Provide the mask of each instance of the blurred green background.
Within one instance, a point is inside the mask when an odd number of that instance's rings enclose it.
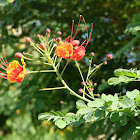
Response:
[[[137,82],[132,82],[129,84],[122,84],[115,86],[110,86],[106,83],[109,77],[113,76],[113,70],[117,68],[136,68],[140,69],[140,0],[80,0],[59,0],[61,1],[53,0],[0,0],[0,46],[5,45],[5,50],[8,61],[12,61],[14,59],[14,53],[18,51],[23,52],[35,53],[34,49],[30,45],[25,42],[25,37],[29,36],[30,37],[37,42],[39,42],[36,36],[38,34],[46,35],[45,34],[47,28],[51,29],[51,37],[57,37],[57,31],[62,31],[62,38],[64,39],[71,33],[71,25],[73,18],[75,21],[75,27],[77,25],[80,13],[84,16],[88,27],[90,30],[90,24],[93,23],[93,34],[90,42],[86,49],[87,51],[86,56],[80,62],[84,76],[87,71],[88,60],[92,50],[95,54],[94,61],[95,65],[103,62],[108,53],[113,53],[114,59],[108,62],[108,65],[103,66],[92,79],[92,80],[98,84],[97,88],[95,90],[96,93],[114,94],[120,92],[125,93],[127,90],[140,89],[140,84]],[[0,140],[60,140],[86,140],[111,139],[111,137],[118,139],[120,138],[126,140],[130,138],[136,125],[134,120],[129,120],[127,125],[122,127],[119,123],[111,123],[109,120],[101,121],[94,123],[86,123],[77,128],[69,127],[61,130],[54,126],[52,122],[38,121],[37,117],[39,113],[50,111],[56,111],[58,110],[64,113],[71,112],[76,112],[75,103],[77,99],[76,97],[72,96],[66,91],[62,90],[50,91],[39,91],[40,88],[60,86],[59,82],[54,74],[37,73],[37,74],[27,75],[22,83],[11,84],[9,81],[0,78]],[[64,77],[69,86],[77,92],[81,85],[81,79],[77,69],[76,68],[73,62],[68,65]],[[26,61],[28,70],[35,70],[46,69],[46,66],[40,64],[28,62]],[[82,30],[76,37],[76,39],[80,39],[81,43],[84,39],[85,30]],[[62,67],[65,65],[66,61],[62,60]]]

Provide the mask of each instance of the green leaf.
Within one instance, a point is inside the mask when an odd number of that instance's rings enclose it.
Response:
[[[108,79],[108,84],[111,85],[116,85],[120,83],[119,78],[113,77]]]
[[[118,96],[119,95],[115,94],[114,99],[111,106],[112,110],[117,110],[118,103],[119,101],[118,100]]]
[[[135,132],[136,135],[140,135],[140,126],[137,126]]]
[[[77,111],[77,114],[86,114],[92,111],[93,109],[94,108],[86,107],[84,108],[82,108]]]
[[[63,119],[59,119],[55,121],[55,125],[57,125],[60,129],[64,129],[62,128],[66,127],[67,124],[66,121],[62,120]]]
[[[114,122],[118,121],[119,119],[119,112],[112,112],[110,116],[111,121]]]
[[[140,70],[137,70],[137,76],[140,76]]]
[[[120,124],[123,126],[127,124],[127,117],[124,113],[120,112],[119,115],[120,113]]]
[[[95,112],[94,116],[95,120],[101,120],[104,115],[104,112],[98,109],[95,111]]]
[[[88,106],[91,107],[97,107],[98,108],[103,106],[104,102],[102,99],[95,99],[95,101],[92,101],[88,103]]]
[[[132,80],[126,76],[122,75],[119,77],[119,81],[122,82],[128,83],[128,82]]]
[[[134,101],[132,99],[126,98],[124,100],[119,102],[120,107],[125,108],[130,108],[134,105]]]
[[[126,92],[126,96],[131,99],[133,99],[137,97],[137,96],[140,92],[139,90],[135,89],[132,91],[128,91]]]
[[[120,69],[122,68],[114,70],[114,75],[118,77],[122,75],[128,76],[131,77],[136,77],[137,76],[137,72],[132,70],[131,71],[126,69]]]
[[[136,97],[136,102],[137,106],[139,106],[140,108],[140,92]]]
[[[80,100],[79,99],[76,103],[77,110],[78,109],[86,107],[86,103],[85,105],[84,101]]]

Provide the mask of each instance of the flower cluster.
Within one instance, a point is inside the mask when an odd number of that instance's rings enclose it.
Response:
[[[18,61],[14,60],[10,63],[8,63],[6,58],[5,55],[4,49],[4,45],[3,44],[3,49],[4,59],[2,55],[1,56],[0,62],[1,60],[2,66],[0,63],[0,68],[6,71],[6,73],[2,73],[4,72],[0,71],[0,77],[5,78],[3,79],[7,79],[11,82],[9,83],[15,83],[15,82],[19,83],[22,82],[26,74],[26,63],[25,63],[23,58],[21,58],[21,61],[23,66],[20,65]]]
[[[70,57],[71,60],[75,60],[77,61],[82,59],[85,55],[86,50],[85,49],[89,42],[91,38],[93,28],[93,24],[91,24],[91,30],[89,34],[88,33],[87,27],[86,24],[84,17],[80,16],[76,31],[74,35],[73,34],[74,21],[72,22],[72,26],[71,35],[66,38],[64,42],[60,41],[56,49],[56,53],[58,57],[63,57],[61,58],[68,59]],[[85,40],[81,45],[79,40],[75,40],[76,35],[77,35],[80,30],[79,27],[81,21],[81,17],[83,19],[86,29],[86,33],[87,31],[86,36],[87,36]]]

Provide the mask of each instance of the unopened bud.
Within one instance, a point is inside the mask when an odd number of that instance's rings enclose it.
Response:
[[[84,92],[82,91],[84,90],[80,88],[78,91],[80,93]]]
[[[100,97],[100,94],[97,94],[98,97]]]
[[[81,85],[85,85],[85,83],[83,82],[81,82]]]
[[[39,39],[41,37],[38,33],[37,36]]]
[[[26,52],[23,52],[23,55],[26,55]]]
[[[20,52],[16,52],[15,55],[16,58],[22,58],[23,56],[24,55]]]
[[[90,88],[89,87],[89,91],[92,91],[94,89]]]
[[[89,63],[91,63],[91,60],[89,60]]]
[[[97,83],[94,83],[94,86],[97,86]]]
[[[40,48],[43,50],[45,50],[46,46],[46,44],[42,42],[41,44],[40,42]]]
[[[107,61],[105,61],[104,63],[106,66],[107,62]]]
[[[60,31],[58,31],[57,34],[60,35],[63,33]]]
[[[46,29],[46,33],[50,34],[49,33],[52,31],[50,29]]]
[[[91,52],[91,56],[94,56],[94,52]]]
[[[56,40],[58,43],[62,40],[61,37],[58,37]]]
[[[80,42],[79,40],[74,40],[70,43],[74,46],[79,46]]]
[[[27,37],[26,38],[26,42],[29,43],[31,42],[31,38]]]
[[[108,54],[106,57],[106,60],[110,60],[114,57],[113,56],[112,54]]]

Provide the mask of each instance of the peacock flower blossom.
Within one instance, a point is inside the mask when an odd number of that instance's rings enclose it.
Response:
[[[67,59],[71,56],[73,55],[73,47],[71,43],[65,42],[60,41],[56,49],[56,55],[59,57],[63,57],[61,58]]]
[[[65,58],[62,56],[66,56],[65,59],[69,58],[69,56],[71,60],[76,60],[76,61],[80,60],[85,56],[86,50],[85,50],[90,40],[92,35],[93,25],[92,23],[91,26],[91,30],[89,34],[88,31],[86,23],[84,17],[80,16],[76,31],[74,35],[73,35],[74,19],[72,22],[72,26],[71,35],[64,39],[66,40],[64,42],[60,42],[57,47],[56,49],[56,53],[58,57],[60,57]],[[83,19],[85,27],[86,27],[86,38],[83,42],[82,44],[81,42],[81,45],[79,40],[75,40],[76,35],[78,34],[81,29],[81,27],[79,30],[80,21],[81,23],[81,18]],[[68,53],[69,51],[67,50],[71,50],[70,53]],[[72,48],[74,47],[74,49],[72,52]],[[71,46],[72,47],[67,47],[67,46]],[[61,51],[61,54],[64,54],[62,55],[60,55],[60,54]]]
[[[25,63],[23,58],[21,58],[21,61],[23,66],[20,65],[18,61],[14,60],[10,63],[8,63],[6,58],[5,55],[4,49],[4,45],[3,44],[3,49],[4,59],[2,55],[1,56],[0,60],[2,64],[2,66],[0,63],[0,68],[6,71],[6,73],[2,73],[4,72],[0,71],[0,76],[1,77],[10,81],[10,83],[15,83],[15,82],[19,83],[22,82],[26,74],[26,63]]]

